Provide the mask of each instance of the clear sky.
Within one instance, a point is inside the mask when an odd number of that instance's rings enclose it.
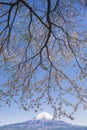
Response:
[[[27,111],[25,111],[21,109],[20,110],[16,104],[12,104],[10,108],[5,105],[2,105],[4,106],[0,108],[0,126],[8,124],[17,123],[27,121],[38,115],[38,114],[42,112],[42,111],[38,111],[36,114],[33,110]],[[85,110],[84,111],[83,107],[79,107],[79,108],[75,114],[74,116],[75,118],[73,121],[67,118],[64,118],[64,117],[60,119],[66,122],[68,122],[72,124],[79,125],[87,126],[87,109]],[[52,110],[48,105],[48,107],[44,105],[43,107],[43,112],[47,112],[51,114],[52,114]],[[3,83],[5,79],[4,77],[0,75],[0,85],[2,81]],[[67,72],[70,73],[69,75],[71,74],[72,70]],[[87,81],[85,85],[86,87],[87,83]],[[69,70],[69,67],[68,68]]]

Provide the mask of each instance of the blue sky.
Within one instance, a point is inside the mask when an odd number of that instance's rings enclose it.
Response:
[[[12,103],[10,108],[6,106],[6,104],[3,105],[0,109],[0,125],[4,125],[14,123],[23,122],[31,119],[40,113],[42,111],[38,111],[36,114],[33,110],[27,111],[27,112],[21,109],[19,109],[17,105],[13,103]],[[87,108],[85,111],[81,105],[77,111],[74,116],[75,118],[72,122],[70,119],[62,117],[61,120],[63,120],[67,122],[69,122],[76,125],[87,125]],[[47,112],[51,114],[52,114],[52,110],[49,105],[48,107],[42,104],[43,106],[43,111]],[[67,72],[70,77],[71,74],[71,78],[72,77],[71,73],[75,74],[73,73],[74,69],[73,71],[70,65],[70,69],[68,65],[68,70]],[[5,77],[2,75],[0,75],[0,84],[5,81],[6,77]],[[85,87],[87,84],[87,82],[85,82]],[[7,76],[6,74],[5,76]],[[68,98],[70,98],[69,96]]]

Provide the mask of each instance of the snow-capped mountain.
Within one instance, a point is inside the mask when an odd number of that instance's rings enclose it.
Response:
[[[76,125],[72,125],[68,123],[62,122],[64,121],[53,120],[53,116],[45,112],[43,113],[41,113],[35,118],[26,122],[15,124],[3,126],[0,127],[0,130],[87,130],[87,127],[77,126]]]
[[[54,117],[50,114],[46,112],[42,112],[44,113],[40,113],[36,118],[37,120],[41,119],[52,120],[53,118]]]

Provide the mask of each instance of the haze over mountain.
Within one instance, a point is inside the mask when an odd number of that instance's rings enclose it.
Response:
[[[1,125],[0,130],[87,130],[87,127],[80,126],[72,125],[68,123],[62,122],[64,121],[53,120],[53,116],[45,112],[44,113],[40,113],[38,116],[33,119],[26,122],[14,124],[2,126]]]

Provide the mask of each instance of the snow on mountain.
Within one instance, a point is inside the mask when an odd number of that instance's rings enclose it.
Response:
[[[35,118],[26,122],[14,124],[4,126],[0,127],[0,130],[87,130],[87,127],[78,126],[69,124],[70,123],[66,123],[63,121],[53,120],[53,116],[45,112],[43,113],[41,113]]]
[[[37,120],[40,119],[52,120],[53,118],[53,116],[46,112],[42,112],[44,113],[40,113],[36,118]]]

